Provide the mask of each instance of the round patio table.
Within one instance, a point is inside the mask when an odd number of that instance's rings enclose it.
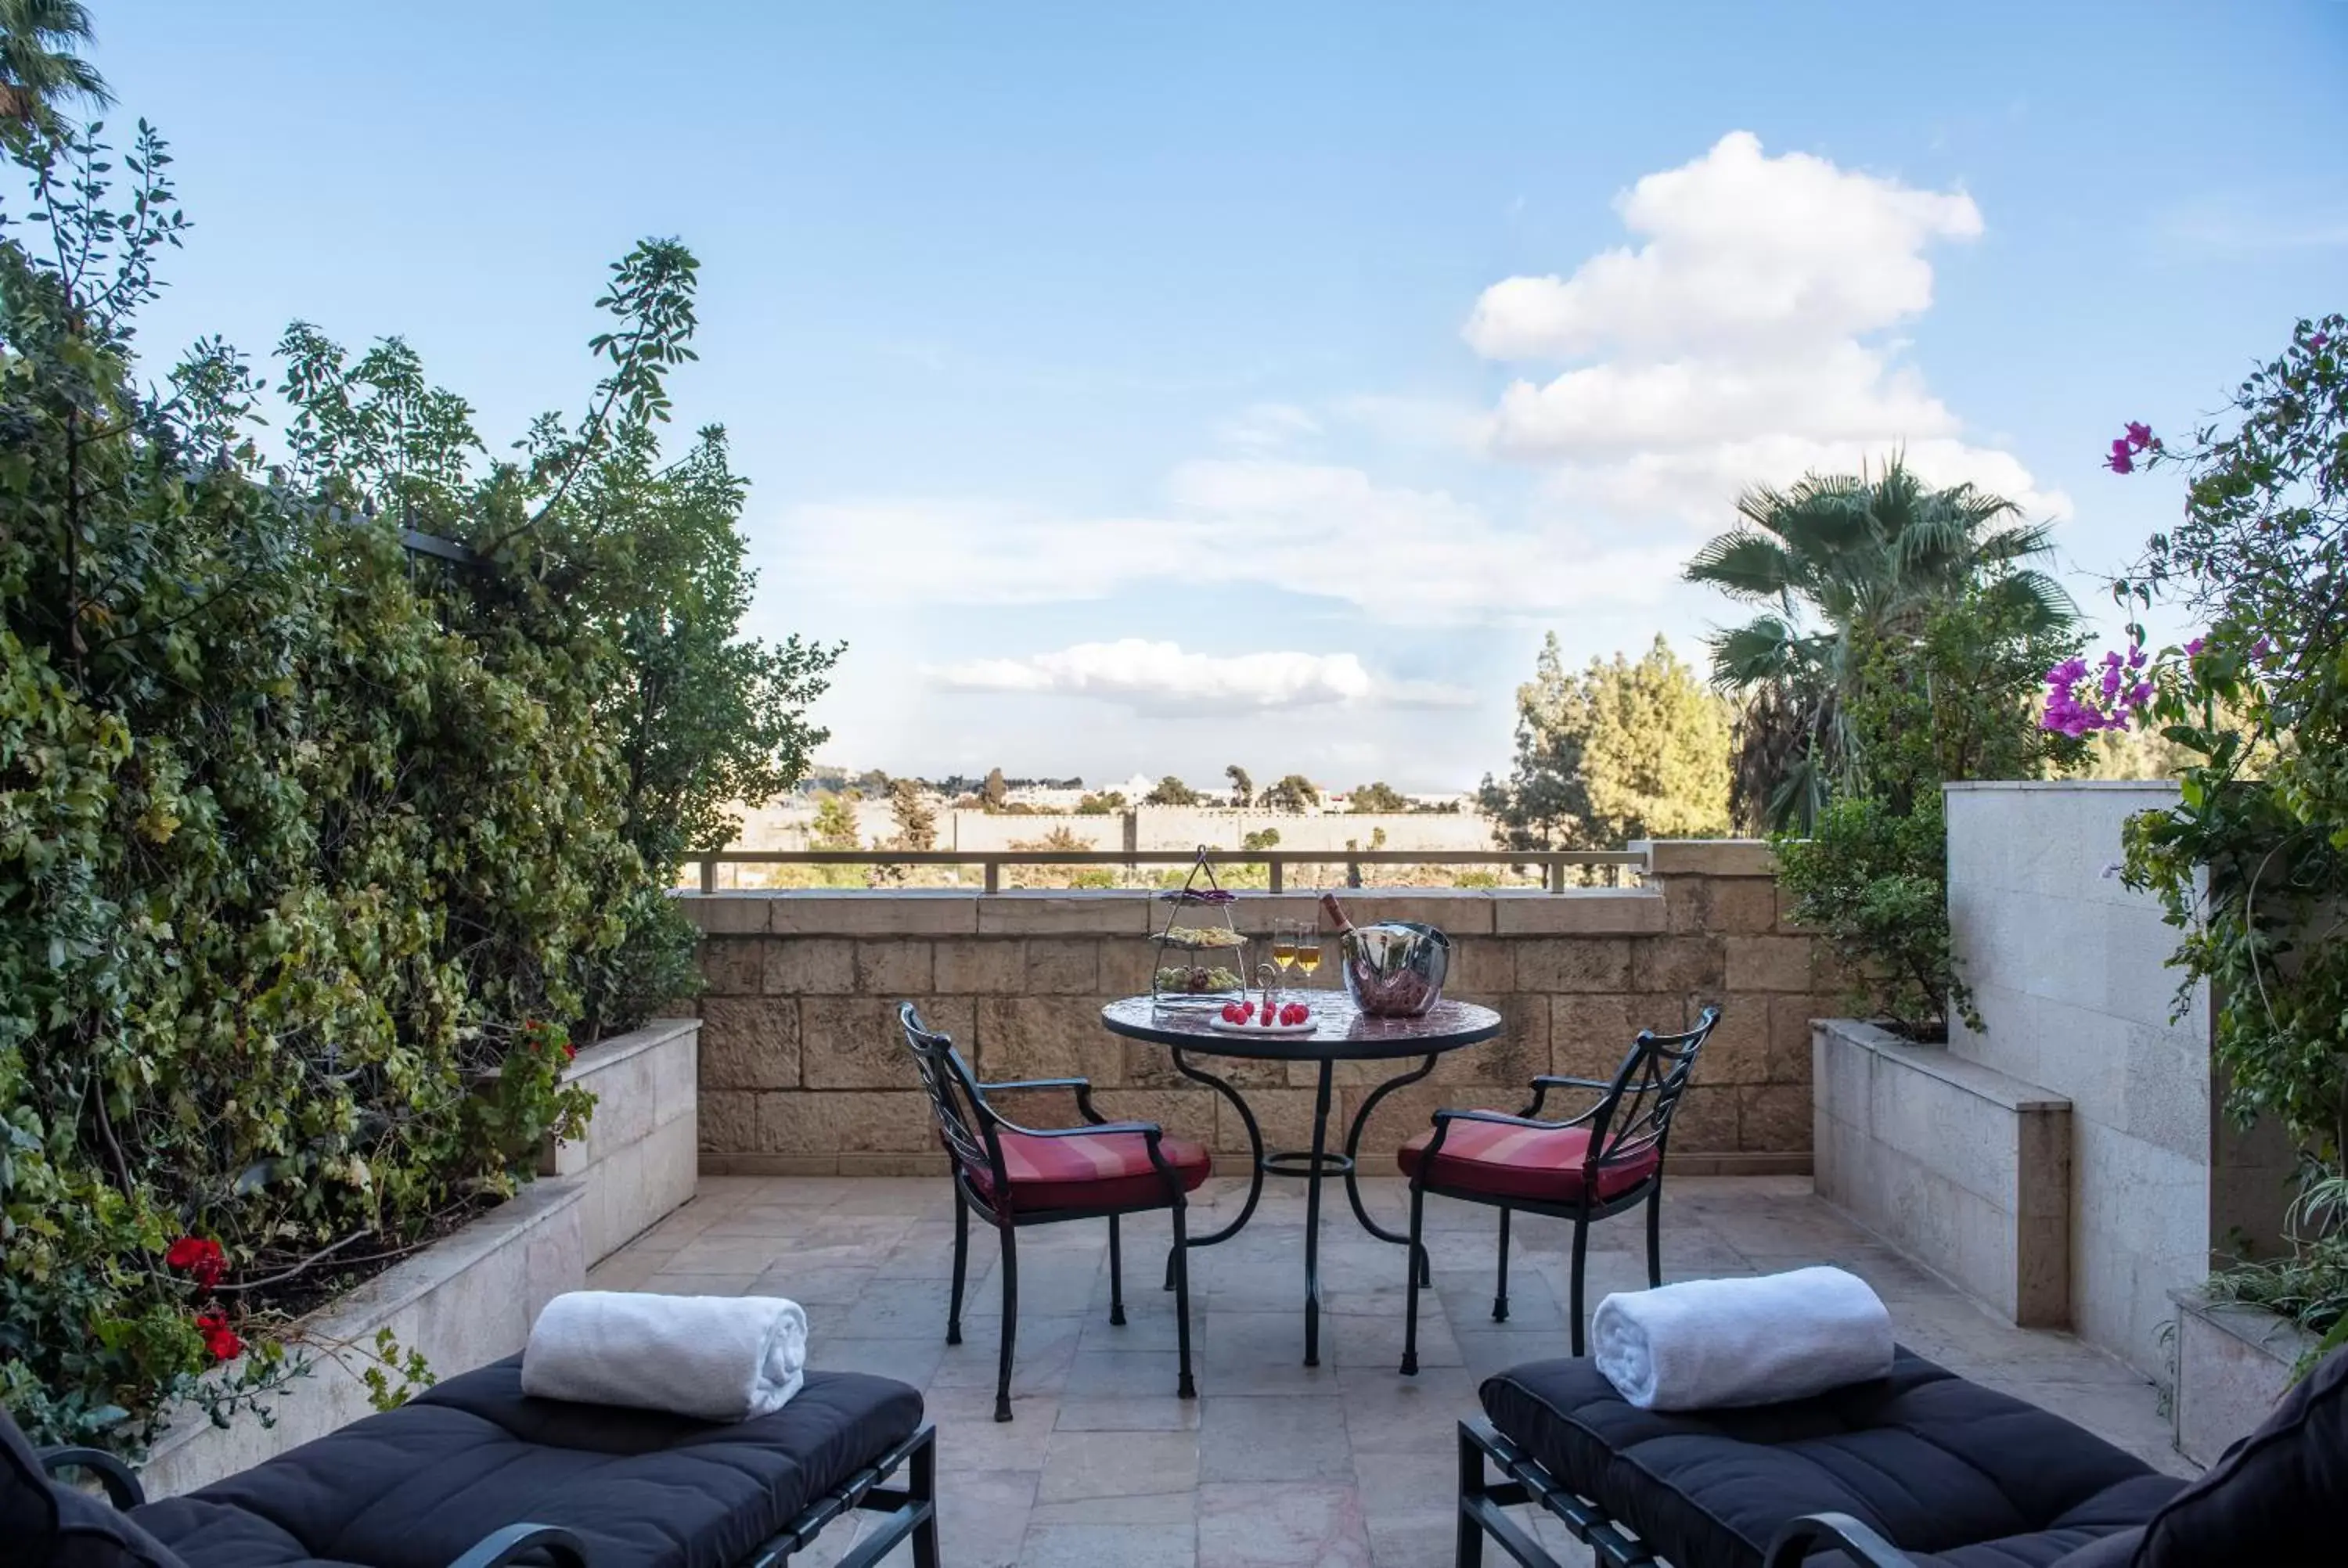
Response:
[[[1428,1076],[1441,1054],[1495,1038],[1502,1027],[1499,1015],[1488,1008],[1446,999],[1417,1018],[1377,1018],[1362,1014],[1342,991],[1292,991],[1282,998],[1308,1004],[1315,1028],[1308,1034],[1250,1034],[1214,1028],[1215,1013],[1161,1010],[1148,995],[1122,999],[1103,1008],[1103,1025],[1114,1034],[1166,1046],[1178,1072],[1215,1091],[1238,1112],[1249,1139],[1253,1167],[1246,1203],[1229,1225],[1185,1243],[1191,1249],[1218,1244],[1240,1234],[1256,1211],[1265,1175],[1302,1178],[1307,1183],[1303,1366],[1319,1366],[1321,1297],[1317,1250],[1323,1176],[1342,1174],[1355,1218],[1370,1235],[1406,1247],[1408,1237],[1381,1226],[1368,1214],[1358,1188],[1355,1156],[1369,1117],[1385,1095]],[[1266,1152],[1257,1119],[1242,1095],[1230,1082],[1193,1064],[1190,1055],[1318,1063],[1311,1149]],[[1378,1084],[1361,1103],[1347,1131],[1342,1154],[1328,1151],[1327,1135],[1334,1063],[1343,1061],[1395,1061],[1419,1057],[1417,1067]],[[1417,1256],[1407,1265],[1425,1272],[1426,1260]],[[1167,1287],[1171,1288],[1172,1259],[1169,1254]]]

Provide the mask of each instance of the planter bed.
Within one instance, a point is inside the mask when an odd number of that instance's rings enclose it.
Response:
[[[2291,1368],[2317,1342],[2316,1337],[2282,1317],[2258,1307],[2210,1301],[2198,1289],[2171,1293],[2178,1308],[2173,1409],[2178,1451],[2203,1467],[2213,1463],[2230,1444],[2262,1423],[2290,1386]]]
[[[520,1351],[540,1308],[554,1296],[583,1284],[582,1183],[561,1178],[538,1181],[520,1194],[300,1320],[296,1329],[314,1362],[309,1375],[294,1379],[270,1404],[273,1426],[246,1412],[220,1429],[194,1409],[180,1413],[157,1440],[139,1470],[149,1497],[174,1496],[245,1469],[370,1413],[368,1391],[361,1378],[377,1330],[389,1327],[402,1350],[420,1352],[437,1376],[450,1376]],[[327,1352],[338,1344],[350,1346],[346,1368]]]
[[[582,1187],[579,1222],[585,1262],[590,1267],[695,1196],[698,1165],[697,1092],[699,1020],[658,1018],[635,1030],[582,1049],[563,1072],[563,1081],[598,1097],[583,1138],[550,1147],[541,1158],[540,1174],[576,1180]]]

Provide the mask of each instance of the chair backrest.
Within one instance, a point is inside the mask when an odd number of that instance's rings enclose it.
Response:
[[[900,1004],[900,1020],[906,1044],[932,1105],[940,1134],[959,1173],[985,1173],[1000,1186],[1003,1177],[999,1142],[990,1119],[983,1110],[976,1080],[949,1035],[927,1029],[912,1002]]]
[[[1591,1164],[1639,1157],[1652,1148],[1659,1160],[1666,1145],[1673,1117],[1684,1091],[1698,1052],[1719,1020],[1720,1009],[1707,1005],[1691,1030],[1664,1036],[1644,1030],[1638,1035],[1613,1079],[1608,1095],[1592,1117],[1589,1146]]]

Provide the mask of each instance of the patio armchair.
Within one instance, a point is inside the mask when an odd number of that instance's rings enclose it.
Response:
[[[14,1568],[778,1568],[850,1509],[878,1513],[878,1525],[837,1561],[838,1568],[866,1568],[910,1540],[916,1568],[938,1568],[934,1437],[914,1388],[867,1374],[808,1371],[803,1388],[777,1413],[736,1423],[716,1423],[660,1412],[531,1398],[520,1389],[520,1356],[443,1381],[396,1409],[371,1416],[187,1495],[148,1502],[134,1474],[111,1454],[84,1448],[36,1451],[0,1410],[0,1559]],[[105,1502],[56,1478],[77,1470],[103,1485]],[[902,1468],[903,1485],[882,1484]]]
[[[1178,1318],[1178,1397],[1193,1398],[1185,1222],[1187,1198],[1212,1172],[1207,1148],[1142,1121],[1108,1121],[1095,1109],[1090,1082],[1083,1077],[980,1083],[947,1035],[927,1030],[911,1002],[900,1007],[900,1024],[933,1110],[939,1138],[950,1155],[956,1228],[946,1343],[960,1345],[972,1214],[996,1228],[1001,1249],[1002,1313],[995,1421],[1009,1421],[1017,1314],[1017,1232],[1021,1227],[1083,1219],[1107,1219],[1112,1325],[1123,1326],[1120,1215],[1164,1209],[1169,1212],[1173,1240],[1170,1270]],[[1032,1128],[1013,1122],[988,1098],[994,1093],[1063,1091],[1072,1094],[1081,1123],[1061,1128]]]
[[[1528,1503],[1552,1513],[1609,1568],[2309,1568],[2348,1561],[2348,1350],[2335,1351],[2289,1393],[2265,1422],[2193,1483],[2165,1474],[2056,1415],[1968,1380],[1902,1348],[1888,1377],[1779,1404],[1697,1411],[1650,1411],[1631,1407],[1586,1358],[1529,1363],[1485,1380],[1480,1391],[1487,1419],[1460,1422],[1457,1568],[1478,1568],[1488,1536],[1524,1568],[1560,1568],[1507,1508]]]
[[[1518,1209],[1572,1222],[1570,1337],[1575,1356],[1584,1349],[1584,1280],[1589,1225],[1645,1204],[1649,1284],[1661,1286],[1660,1210],[1663,1162],[1673,1119],[1699,1051],[1720,1018],[1717,1007],[1705,1007],[1693,1030],[1669,1036],[1642,1031],[1611,1081],[1544,1074],[1532,1080],[1532,1099],[1520,1113],[1446,1108],[1434,1112],[1431,1128],[1404,1143],[1396,1159],[1410,1183],[1406,1341],[1400,1371],[1416,1375],[1419,1289],[1428,1272],[1422,1238],[1424,1199],[1429,1192],[1499,1210],[1497,1283],[1492,1317],[1507,1320],[1510,1215]],[[1589,1091],[1599,1096],[1586,1110],[1560,1121],[1540,1119],[1552,1091]]]

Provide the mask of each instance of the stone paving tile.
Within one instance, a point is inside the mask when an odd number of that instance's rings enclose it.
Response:
[[[1350,1485],[1318,1483],[1220,1483],[1210,1481],[1200,1488],[1197,1527],[1199,1568],[1312,1568],[1318,1563],[1335,1568],[1371,1568],[1370,1544],[1356,1493]]]
[[[1352,1457],[1343,1401],[1333,1393],[1327,1397],[1295,1399],[1220,1394],[1203,1398],[1199,1432],[1200,1481],[1227,1482],[1351,1481]]]
[[[1126,1326],[1108,1324],[1106,1226],[1079,1221],[1019,1235],[1022,1305],[1012,1424],[992,1421],[999,1314],[999,1245],[988,1226],[973,1225],[963,1346],[942,1344],[953,1214],[942,1181],[919,1178],[706,1178],[700,1197],[596,1269],[598,1285],[703,1293],[794,1294],[810,1309],[813,1365],[891,1375],[922,1387],[940,1432],[941,1519],[949,1564],[1135,1567],[1308,1563],[1438,1568],[1453,1560],[1453,1433],[1483,1377],[1524,1360],[1568,1354],[1570,1226],[1519,1214],[1512,1227],[1509,1321],[1490,1319],[1497,1225],[1490,1209],[1430,1202],[1427,1239],[1437,1282],[1421,1295],[1420,1375],[1398,1377],[1405,1280],[1402,1249],[1361,1235],[1338,1186],[1323,1193],[1322,1368],[1302,1368],[1303,1199],[1292,1184],[1269,1184],[1251,1225],[1231,1243],[1190,1252],[1193,1348],[1201,1399],[1177,1399],[1173,1296],[1160,1288],[1169,1233],[1148,1220],[1125,1227]],[[1901,1342],[1965,1375],[2036,1402],[2179,1474],[2192,1469],[2173,1452],[2155,1390],[2129,1368],[2062,1333],[2016,1329],[1826,1208],[1797,1178],[1684,1178],[1667,1190],[1663,1247],[1665,1279],[1744,1275],[1830,1261],[1867,1277],[1890,1304]],[[1593,1227],[1586,1262],[1586,1310],[1612,1291],[1646,1286],[1643,1215],[1634,1213]],[[1226,1176],[1210,1184],[1191,1210],[1194,1235],[1229,1222],[1244,1200],[1245,1184]],[[1384,1224],[1400,1225],[1406,1203],[1400,1182],[1365,1182],[1365,1203]],[[829,1568],[863,1528],[841,1522],[794,1563]],[[1529,1527],[1570,1568],[1591,1561],[1554,1520],[1531,1518]],[[901,1548],[886,1568],[910,1568]]]

